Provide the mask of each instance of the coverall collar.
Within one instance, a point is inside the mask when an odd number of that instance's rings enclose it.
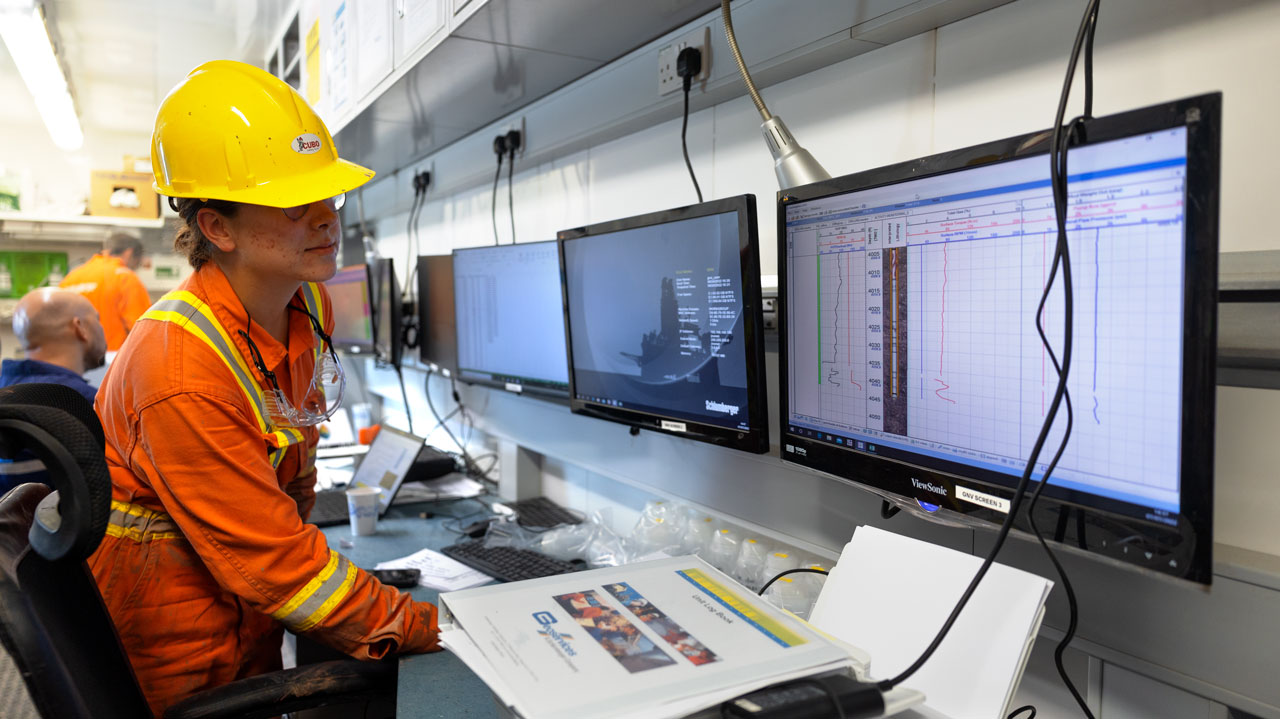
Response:
[[[251,322],[249,315],[223,272],[215,263],[207,262],[195,275],[200,294],[204,296],[243,357],[247,359],[251,357],[248,346],[236,330],[245,329],[263,357],[264,366],[274,371],[287,357],[290,367],[305,353],[313,351],[319,341],[306,314],[287,310],[289,315],[289,340],[287,348],[256,322]],[[290,301],[293,305],[305,308],[305,303],[299,290]]]

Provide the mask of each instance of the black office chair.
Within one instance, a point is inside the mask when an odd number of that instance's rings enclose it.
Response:
[[[150,712],[86,562],[105,534],[110,510],[110,482],[105,462],[103,431],[92,408],[79,393],[57,384],[29,384],[0,389],[0,456],[13,457],[26,448],[45,464],[53,488],[40,484],[23,484],[0,498],[0,640],[23,676],[34,706],[47,719],[147,717]],[[343,711],[346,716],[395,716],[386,699],[395,695],[396,662],[364,662],[351,659],[321,663],[244,679],[193,696],[165,710],[164,719],[212,719],[216,717],[270,717],[311,707],[363,704]]]

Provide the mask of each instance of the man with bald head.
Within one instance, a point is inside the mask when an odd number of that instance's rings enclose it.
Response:
[[[26,356],[23,360],[4,359],[0,366],[0,387],[23,383],[38,382],[63,384],[77,390],[92,403],[97,391],[82,378],[85,371],[102,367],[107,349],[104,332],[97,313],[90,301],[76,292],[54,288],[39,288],[25,295],[19,302],[13,316],[13,330]]]

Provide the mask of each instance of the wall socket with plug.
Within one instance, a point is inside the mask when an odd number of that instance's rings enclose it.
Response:
[[[524,116],[512,118],[495,128],[494,135],[504,135],[513,130],[520,132],[520,144],[515,155],[517,159],[523,158],[529,145]]]
[[[688,47],[697,48],[701,53],[701,70],[693,79],[694,83],[704,82],[709,78],[710,56],[710,26],[706,26],[685,34],[659,49],[658,56],[658,74],[659,96],[681,90],[683,86],[683,79],[677,75],[677,57],[682,50]]]

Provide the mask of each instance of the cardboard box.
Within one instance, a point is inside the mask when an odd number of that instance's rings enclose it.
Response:
[[[123,172],[128,173],[152,173],[151,157],[148,155],[144,156],[124,155],[123,160]]]
[[[91,172],[89,215],[150,219],[159,217],[159,198],[152,188],[152,174],[119,172],[96,170]]]

